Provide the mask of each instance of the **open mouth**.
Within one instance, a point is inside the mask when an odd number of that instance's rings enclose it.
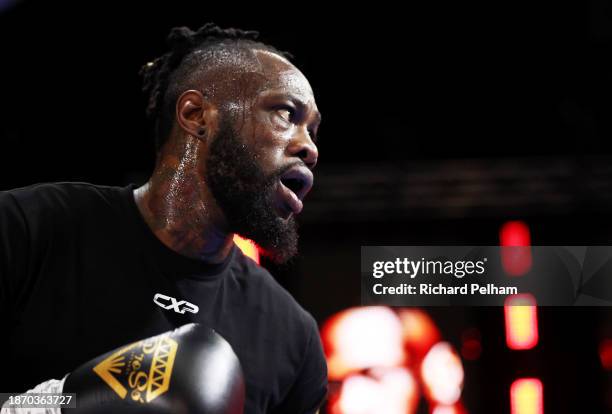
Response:
[[[286,219],[291,213],[298,214],[303,210],[303,200],[313,186],[313,176],[311,171],[307,168],[303,166],[295,166],[286,171],[280,178],[280,186],[279,190],[282,200],[281,205],[282,214]]]
[[[281,183],[287,187],[289,189],[295,194],[300,194],[300,191],[304,188],[305,184],[302,180],[294,178],[281,178]]]

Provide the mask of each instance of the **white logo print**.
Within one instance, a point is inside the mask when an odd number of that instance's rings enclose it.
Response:
[[[161,294],[162,293],[157,293],[154,297],[153,301],[159,306],[166,310],[173,309],[176,313],[183,314],[187,311],[195,314],[199,312],[199,307],[191,303],[184,300],[178,301],[175,298]]]

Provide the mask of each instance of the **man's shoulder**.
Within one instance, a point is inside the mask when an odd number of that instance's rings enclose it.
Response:
[[[83,208],[87,209],[96,204],[112,204],[123,187],[118,187],[99,185],[83,182],[56,182],[52,183],[41,183],[0,192],[0,209],[3,203],[16,203],[20,208],[25,216],[55,215],[63,211],[74,213],[78,210]]]
[[[38,204],[43,203],[51,205],[56,204],[61,204],[62,202],[106,197],[121,190],[121,187],[109,186],[93,184],[85,182],[54,182],[50,183],[41,183],[3,191],[0,193],[12,195],[20,204],[26,202],[34,202]]]

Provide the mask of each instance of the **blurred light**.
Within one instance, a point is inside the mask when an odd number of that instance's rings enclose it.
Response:
[[[431,414],[462,414],[464,411],[457,407],[453,405],[449,406],[445,405],[438,405],[432,410]]]
[[[463,366],[459,357],[450,344],[445,342],[440,342],[432,347],[424,359],[421,368],[421,375],[429,398],[434,400],[438,403],[446,405],[451,405],[458,401],[461,394],[464,376]]]
[[[605,339],[601,341],[599,348],[599,354],[602,366],[606,370],[612,370],[612,339]]]
[[[535,378],[524,378],[516,380],[512,383],[510,391],[511,397],[511,414],[543,414],[543,387],[541,381]]]
[[[480,356],[482,352],[481,339],[481,335],[479,330],[475,328],[471,328],[464,331],[462,335],[462,343],[461,354],[465,359],[470,360],[477,360]]]
[[[528,225],[522,221],[508,221],[501,226],[500,233],[500,246],[530,246],[531,244],[530,231]]]
[[[364,414],[374,412],[376,405],[380,403],[383,398],[380,385],[372,378],[361,375],[354,375],[347,378],[343,383],[341,393],[337,405],[338,409],[337,413],[352,414]]]
[[[389,407],[389,411],[385,410],[376,410],[377,414],[381,412],[387,413],[391,413],[391,408],[396,409],[398,413],[405,414],[410,414],[416,412],[420,395],[419,395],[416,381],[412,373],[406,367],[396,367],[394,368],[374,368],[370,370],[370,374],[375,378],[377,378],[386,390],[387,398],[388,402],[382,407]]]
[[[432,414],[457,414],[457,413],[454,407],[452,406],[436,406],[432,412]]]
[[[406,362],[402,340],[402,325],[396,314],[387,307],[364,307],[350,309],[342,312],[333,317],[324,324],[322,331],[322,337],[328,364],[329,379],[341,379],[352,372],[374,367],[388,367],[400,365]]]
[[[470,339],[463,342],[461,350],[461,355],[466,359],[471,361],[476,360],[479,358],[482,352],[482,349],[480,341],[474,339]]]
[[[510,349],[519,350],[531,349],[537,345],[539,337],[538,332],[537,310],[535,298],[530,294],[520,294],[507,297],[504,304],[506,343]]]
[[[234,243],[238,246],[245,256],[249,257],[258,264],[260,264],[260,258],[259,251],[256,244],[252,241],[248,239],[243,238],[239,235],[235,234],[233,239]]]
[[[414,361],[408,361],[417,365],[433,345],[441,340],[440,333],[432,319],[423,311],[418,309],[400,309],[398,315],[402,324],[402,332],[404,343],[409,355],[415,355]]]
[[[405,367],[373,369],[370,376],[362,375],[350,375],[343,383],[339,398],[331,407],[331,413],[336,414],[411,414],[415,412],[418,401],[416,382],[412,375]]]
[[[529,271],[532,265],[531,247],[531,240],[529,227],[524,221],[508,221],[501,226],[500,233],[500,249],[502,265],[506,273],[512,276],[519,276],[523,275]]]

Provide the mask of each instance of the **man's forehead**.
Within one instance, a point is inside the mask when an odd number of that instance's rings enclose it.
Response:
[[[301,102],[315,104],[313,92],[307,79],[291,62],[274,52],[262,49],[254,49],[251,53],[238,59],[227,54],[217,57],[214,68],[209,69],[202,80],[211,96],[215,96],[221,99],[232,99],[236,97],[253,96],[272,91],[297,98]]]
[[[282,90],[287,93],[296,95],[300,97],[305,101],[310,101],[313,97],[313,93],[310,84],[306,78],[295,66],[282,56],[267,50],[255,50],[256,56],[261,68],[261,73],[267,80],[268,88]]]

